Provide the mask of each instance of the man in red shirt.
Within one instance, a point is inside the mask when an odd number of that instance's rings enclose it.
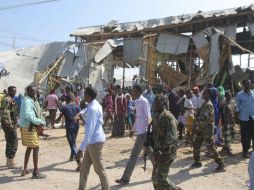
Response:
[[[48,109],[50,114],[50,118],[51,126],[54,130],[55,128],[54,123],[55,125],[56,116],[58,105],[58,98],[55,93],[55,90],[51,90],[49,95],[47,96],[46,101],[46,106]]]

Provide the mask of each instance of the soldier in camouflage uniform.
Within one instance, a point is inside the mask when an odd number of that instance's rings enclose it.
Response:
[[[216,172],[221,172],[225,171],[225,164],[224,162],[216,150],[213,138],[213,129],[214,113],[214,109],[212,104],[210,100],[209,99],[212,93],[210,89],[206,89],[203,93],[202,95],[204,100],[204,102],[201,108],[200,113],[198,120],[197,125],[195,129],[195,134],[193,148],[193,154],[195,162],[191,166],[197,168],[202,166],[202,164],[200,160],[200,151],[203,140],[206,144],[207,149],[211,156],[215,161],[218,165],[218,167],[213,171]]]
[[[164,95],[157,95],[155,99],[154,104],[155,113],[153,119],[153,129],[152,127],[153,135],[153,139],[154,161],[153,172],[152,176],[153,184],[155,190],[181,190],[181,188],[174,185],[175,184],[168,179],[169,168],[171,164],[172,164],[176,157],[177,141],[177,127],[178,123],[174,116],[170,113],[172,112],[166,110],[164,106],[166,102]]]
[[[1,112],[2,110],[1,121],[2,127],[5,133],[6,145],[6,149],[5,153],[7,158],[7,164],[6,164],[8,168],[14,168],[15,166],[14,158],[17,150],[18,145],[18,141],[16,128],[18,112],[18,108],[14,99],[16,92],[16,87],[12,86],[11,86],[9,87],[8,88],[8,93],[1,101]]]

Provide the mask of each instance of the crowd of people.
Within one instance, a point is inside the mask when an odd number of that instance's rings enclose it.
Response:
[[[42,109],[49,111],[50,117],[50,128],[56,128],[56,123],[62,122],[71,151],[69,160],[78,162],[76,170],[80,172],[79,190],[85,190],[90,167],[93,166],[100,179],[103,190],[110,190],[107,174],[102,162],[103,158],[102,151],[106,138],[104,130],[111,129],[111,137],[123,137],[128,132],[130,137],[136,136],[135,141],[130,157],[122,176],[114,181],[121,185],[128,184],[142,150],[149,158],[153,166],[152,178],[154,189],[166,189],[177,190],[181,189],[168,179],[169,167],[177,157],[177,148],[182,145],[193,147],[193,163],[191,167],[196,168],[202,166],[200,154],[202,143],[207,147],[207,156],[214,159],[218,165],[213,172],[224,172],[227,166],[221,155],[234,156],[231,145],[235,137],[235,128],[236,124],[240,125],[242,149],[242,157],[246,159],[250,157],[251,140],[253,150],[254,148],[254,104],[254,93],[249,79],[242,82],[243,89],[235,95],[229,89],[225,90],[222,86],[216,87],[211,83],[201,88],[195,85],[192,89],[182,89],[174,90],[169,87],[155,86],[147,86],[145,90],[136,84],[131,88],[123,88],[119,86],[109,85],[104,99],[100,103],[96,100],[97,92],[92,86],[85,88],[80,85],[74,91],[68,86],[61,90],[57,97],[55,89],[51,90],[45,100],[33,86],[28,86],[25,95],[16,97],[16,87],[10,86],[1,99],[1,123],[6,139],[6,148],[7,168],[16,168],[15,155],[18,147],[17,126],[20,126],[22,144],[27,147],[24,157],[24,166],[21,176],[28,175],[28,165],[30,154],[33,150],[34,169],[32,174],[33,178],[45,178],[46,176],[40,173],[38,167],[39,145],[39,136],[46,136],[42,128],[47,125]],[[80,146],[76,146],[76,140],[81,122],[84,126],[85,135]],[[254,172],[250,163],[250,174],[251,188],[254,189]],[[60,115],[56,118],[59,109]],[[222,147],[220,152],[218,147]]]

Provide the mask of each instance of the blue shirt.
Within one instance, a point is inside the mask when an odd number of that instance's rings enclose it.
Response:
[[[93,144],[106,141],[105,140],[105,134],[103,130],[102,123],[103,125],[103,114],[102,107],[97,100],[93,100],[92,102],[88,104],[86,113],[85,126],[85,136],[79,149],[82,151],[84,151],[89,144]]]
[[[150,105],[150,107],[152,107],[155,97],[155,96],[152,91],[148,92],[149,91],[145,91],[143,94],[143,95],[148,101]]]
[[[80,112],[80,110],[79,106],[72,104],[67,104],[61,108],[61,112],[62,112],[65,118],[65,127],[68,128],[78,128],[79,126],[79,124],[78,123],[74,121],[74,117]]]
[[[130,100],[127,102],[127,112],[129,113],[133,113],[134,115],[135,111],[135,105],[134,101]]]
[[[248,93],[247,93],[242,90],[242,91],[239,92],[236,97],[236,112],[240,112],[239,117],[240,120],[244,121],[248,121],[249,119],[249,117],[253,117],[254,115],[254,91],[252,90]]]
[[[20,113],[21,105],[21,104],[23,97],[22,95],[19,95],[15,101],[16,101],[18,108],[19,113]]]
[[[13,99],[16,103],[17,105],[18,103],[18,96],[14,96]]]
[[[36,117],[34,104],[35,104],[34,100],[31,97],[27,96],[25,97],[24,97],[21,103],[20,114],[20,127],[29,127],[31,123],[36,124],[34,125],[38,125],[42,124],[44,125],[46,124],[44,120],[41,119]]]

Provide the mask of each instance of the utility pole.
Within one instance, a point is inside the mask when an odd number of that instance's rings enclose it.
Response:
[[[122,81],[123,80],[122,86],[124,89],[125,85],[125,72],[126,62],[124,60],[123,65],[123,77]]]
[[[13,38],[13,51],[15,48],[15,35]]]

